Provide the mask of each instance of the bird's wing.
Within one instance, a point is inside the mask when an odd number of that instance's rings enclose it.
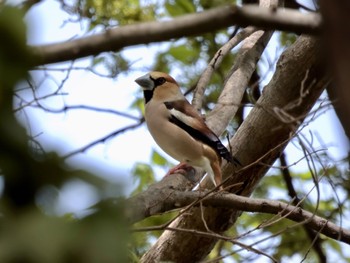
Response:
[[[170,115],[169,121],[173,123],[184,130],[195,139],[198,140],[211,147],[216,151],[218,155],[230,162],[237,162],[231,155],[224,145],[222,144],[220,140],[216,135],[206,124],[204,120],[200,115],[194,108],[187,100],[177,100],[173,101],[163,102],[169,111]]]

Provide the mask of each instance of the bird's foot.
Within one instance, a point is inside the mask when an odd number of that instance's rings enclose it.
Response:
[[[194,168],[186,163],[180,163],[174,167],[167,172],[165,176],[168,176],[172,174],[179,173],[184,175],[190,171],[194,169]]]

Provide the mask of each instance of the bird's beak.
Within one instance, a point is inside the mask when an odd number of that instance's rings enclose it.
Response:
[[[135,82],[139,85],[145,90],[153,90],[154,88],[154,83],[151,78],[150,75],[151,74],[148,74],[144,75],[136,79]]]

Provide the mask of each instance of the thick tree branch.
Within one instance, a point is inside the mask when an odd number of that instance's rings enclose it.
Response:
[[[129,46],[165,41],[176,38],[199,35],[235,25],[245,26],[246,25],[254,25],[262,28],[282,30],[299,33],[319,34],[321,27],[321,20],[319,15],[311,13],[305,14],[294,10],[286,9],[275,9],[263,8],[255,6],[246,6],[240,7],[232,5],[218,8],[198,13],[182,16],[169,21],[157,22],[150,22],[124,26],[108,30],[102,33],[64,42],[40,46],[32,46],[30,48],[36,59],[33,60],[33,66],[44,64],[53,63],[76,59],[109,51],[116,51]]]
[[[232,139],[233,153],[246,168],[240,173],[235,172],[235,168],[230,165],[225,165],[223,169],[223,178],[229,178],[225,186],[235,185],[243,183],[240,187],[233,187],[232,191],[246,196],[250,195],[271,164],[275,161],[295,132],[324,89],[329,80],[328,76],[322,69],[320,48],[316,40],[308,37],[302,36],[289,48],[283,53],[277,64],[276,72],[269,84],[264,90],[255,107],[251,112]],[[141,262],[156,262],[168,260],[178,262],[184,262],[185,257],[187,262],[195,262],[203,259],[216,243],[216,239],[212,238],[195,236],[190,234],[165,231],[154,245],[142,258]],[[202,231],[207,231],[202,219],[203,217],[210,230],[217,233],[222,233],[235,223],[241,212],[233,209],[207,207],[204,211],[199,208],[194,207],[173,222],[169,227],[176,228],[187,228]],[[182,251],[181,256],[174,251]],[[307,80],[303,81],[307,73]]]
[[[229,208],[242,211],[251,212],[258,212],[279,215],[280,217],[289,219],[296,222],[305,222],[305,226],[333,239],[341,241],[350,245],[350,230],[344,229],[325,219],[303,209],[297,206],[278,201],[264,199],[250,198],[224,192],[215,192],[210,194],[203,192],[183,191],[170,188],[159,187],[155,188],[154,187],[146,191],[140,196],[131,198],[128,203],[129,213],[128,213],[130,222],[135,222],[143,219],[147,217],[175,209],[181,208],[196,203],[197,206],[200,200],[203,206],[208,206],[222,208]],[[140,200],[145,198],[149,200],[153,198],[153,202],[140,204]]]
[[[314,13],[308,13],[307,16],[300,12],[293,9],[285,8],[277,8],[273,10],[266,8],[258,8],[254,5],[245,5],[237,11],[237,15],[239,18],[240,26],[252,25],[266,29],[286,31],[297,33],[312,34],[319,34],[321,30],[321,18],[318,14]]]
[[[329,61],[330,67],[334,72],[334,76],[335,78],[332,84],[327,89],[329,96],[332,101],[335,111],[343,127],[348,139],[350,139],[350,106],[349,102],[350,96],[350,91],[349,87],[350,83],[350,41],[349,37],[350,31],[349,20],[350,2],[346,1],[327,1],[324,0],[320,1],[322,14],[324,18],[324,22],[326,34],[322,35],[326,49],[327,57]],[[345,146],[349,149],[349,145]]]
[[[127,200],[128,207],[127,212],[127,219],[131,224],[137,222],[150,216],[174,209],[175,204],[172,203],[172,193],[175,191],[183,192],[192,189],[199,178],[194,174],[189,172],[184,176],[181,174],[171,174],[171,176],[166,176],[160,181],[154,184],[150,185],[148,189],[135,196],[132,197]],[[164,200],[168,200],[164,202]]]

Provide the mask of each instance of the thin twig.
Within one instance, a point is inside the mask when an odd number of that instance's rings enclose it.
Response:
[[[67,105],[60,109],[54,109],[45,107],[41,105],[26,105],[33,107],[42,109],[44,111],[52,113],[57,113],[57,114],[66,112],[70,110],[88,110],[98,112],[113,114],[127,118],[138,121],[140,121],[142,118],[131,115],[127,113],[115,110],[102,108],[86,105]],[[23,108],[22,107],[19,109],[19,108],[14,110],[15,112],[19,110]]]
[[[138,127],[143,124],[143,120],[141,120],[138,123],[130,125],[118,130],[111,133],[103,137],[84,146],[74,151],[63,156],[61,157],[64,159],[70,158],[71,157],[76,154],[85,152],[88,149],[96,145],[96,144],[103,143],[110,138],[127,131]]]

